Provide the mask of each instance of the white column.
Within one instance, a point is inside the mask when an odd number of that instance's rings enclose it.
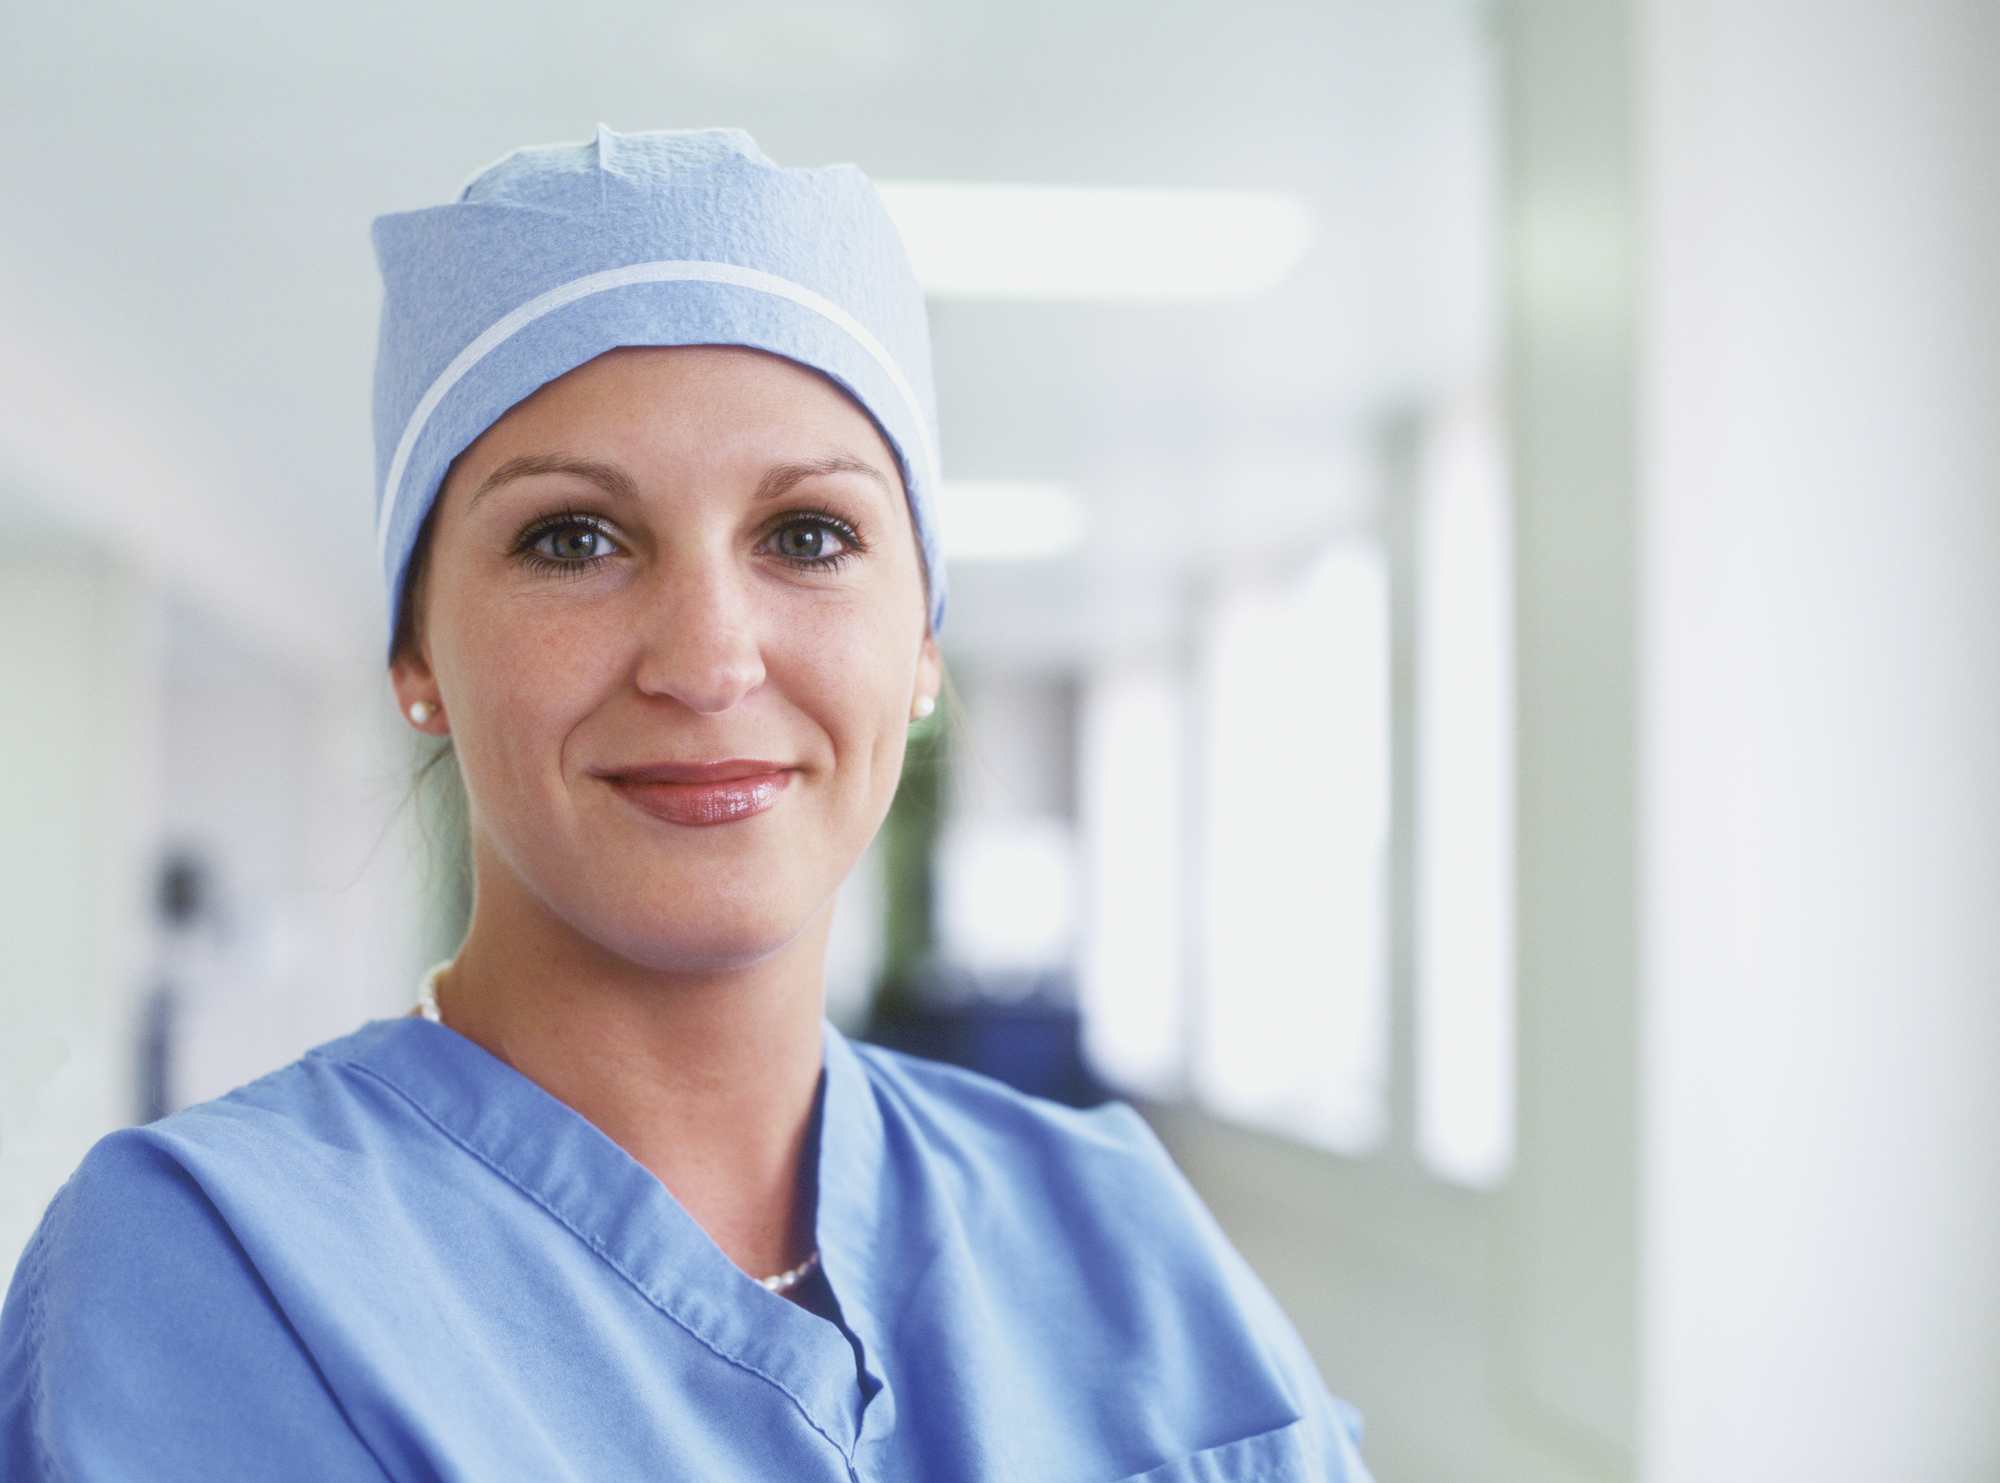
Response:
[[[1650,1483],[1940,1482],[2000,1477],[2000,9],[1942,0],[1650,0],[1646,25],[1650,270],[1644,470],[1645,808],[1644,1468]]]

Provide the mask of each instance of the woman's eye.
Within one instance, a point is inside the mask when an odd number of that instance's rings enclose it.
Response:
[[[826,563],[849,552],[856,544],[853,539],[831,524],[822,522],[801,522],[781,527],[770,539],[767,549],[788,560],[805,563]]]
[[[563,564],[582,564],[610,555],[616,549],[610,537],[601,529],[593,525],[581,523],[566,523],[542,530],[531,542],[530,550],[546,559]]]

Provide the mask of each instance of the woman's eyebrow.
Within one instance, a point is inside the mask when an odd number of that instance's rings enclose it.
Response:
[[[899,493],[880,468],[862,460],[837,455],[805,462],[782,464],[772,469],[760,483],[756,496],[759,500],[776,499],[807,478],[839,473],[852,473],[866,476],[874,480],[888,493]]]
[[[556,473],[569,474],[596,484],[612,497],[636,501],[637,491],[632,480],[620,469],[604,463],[559,455],[532,455],[513,459],[499,467],[482,482],[467,502],[468,511],[490,492],[513,480],[536,475]]]

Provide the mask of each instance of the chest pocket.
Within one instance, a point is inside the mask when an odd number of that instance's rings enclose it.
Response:
[[[1305,1423],[1298,1423],[1192,1454],[1117,1481],[1121,1483],[1370,1483],[1365,1474],[1345,1467],[1340,1459],[1311,1457]]]

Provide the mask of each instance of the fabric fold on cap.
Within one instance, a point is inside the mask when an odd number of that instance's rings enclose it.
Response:
[[[393,627],[414,543],[452,460],[515,403],[570,370],[617,346],[738,345],[778,354],[829,376],[871,415],[898,459],[929,578],[932,630],[943,624],[945,577],[935,511],[937,473],[935,399],[923,297],[895,226],[869,181],[853,166],[793,170],[776,166],[738,129],[620,134],[601,128],[593,143],[523,148],[476,177],[454,204],[378,218],[373,235],[385,287],[373,406],[377,456],[377,538]]]

